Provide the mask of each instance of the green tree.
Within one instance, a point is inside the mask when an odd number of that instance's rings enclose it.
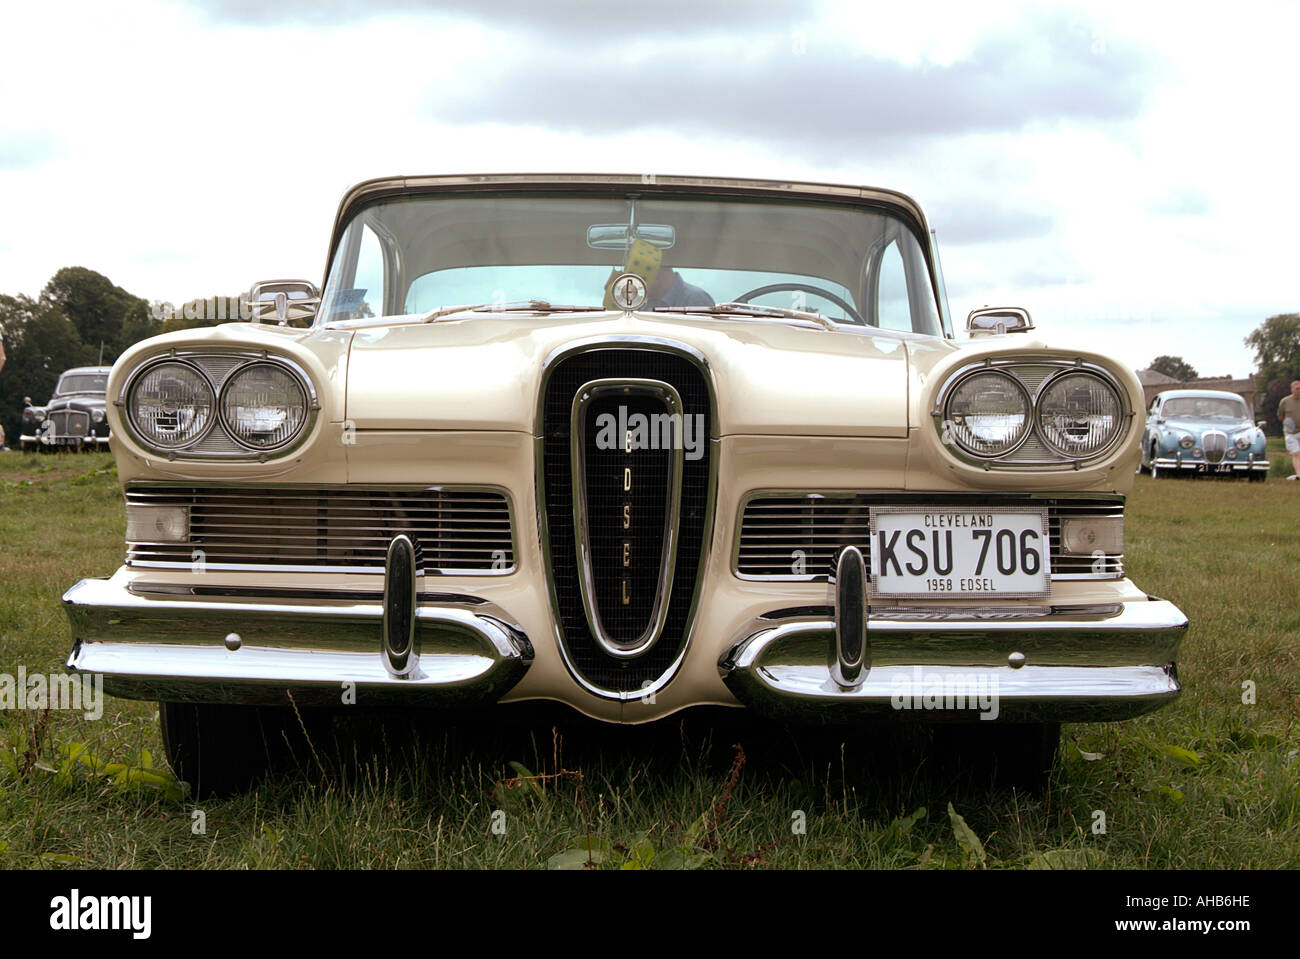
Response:
[[[44,404],[49,398],[60,374],[68,368],[84,364],[87,350],[75,325],[58,311],[41,302],[22,295],[16,297],[0,295],[0,321],[7,361],[0,375],[0,420],[4,425],[7,441],[11,446],[17,446],[25,397],[30,396],[35,404]]]
[[[1300,313],[1272,315],[1259,327],[1246,337],[1244,342],[1255,351],[1257,363],[1256,386],[1262,395],[1262,406],[1259,412],[1266,422],[1266,430],[1271,433],[1281,432],[1276,416],[1278,400],[1289,390],[1289,382],[1300,377]]]
[[[81,362],[92,364],[99,362],[99,348],[103,344],[103,363],[109,365],[132,343],[158,332],[160,324],[151,314],[147,301],[113,284],[107,277],[85,267],[66,267],[58,271],[49,281],[40,296],[41,304],[63,314],[75,327],[87,351]]]
[[[1181,357],[1162,355],[1153,360],[1149,368],[1169,376],[1181,382],[1186,382],[1198,378],[1198,372]]]

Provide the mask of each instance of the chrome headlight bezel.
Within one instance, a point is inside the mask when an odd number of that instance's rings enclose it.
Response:
[[[145,448],[167,455],[172,455],[201,443],[211,432],[217,421],[217,389],[210,376],[198,366],[178,356],[168,354],[151,358],[136,368],[126,382],[120,402],[123,412],[123,421],[132,437]],[[194,436],[174,445],[169,445],[149,436],[137,421],[134,401],[136,390],[145,376],[164,365],[173,365],[185,368],[194,374],[207,389],[211,397],[211,413],[205,426]]]
[[[952,382],[947,390],[943,408],[944,412],[945,435],[957,446],[969,455],[988,460],[999,459],[1010,455],[1020,448],[1033,432],[1033,403],[1024,385],[1018,378],[998,369],[978,368],[967,372]],[[964,441],[956,428],[957,415],[951,411],[951,404],[960,389],[980,377],[996,377],[1006,381],[1018,395],[1023,404],[1024,422],[1017,437],[1006,448],[994,453],[982,452],[972,442]]]
[[[935,427],[948,454],[965,463],[985,469],[1076,469],[1097,463],[1113,455],[1131,433],[1135,413],[1128,392],[1114,373],[1099,364],[1086,362],[1082,358],[1046,357],[1019,354],[1014,356],[994,356],[965,364],[949,373],[936,393],[931,412]],[[957,442],[950,429],[950,401],[956,388],[968,377],[980,372],[996,372],[1006,374],[1016,380],[1029,398],[1030,428],[1015,447],[994,455],[980,455]],[[1039,403],[1047,389],[1060,378],[1074,373],[1086,373],[1096,378],[1118,398],[1119,425],[1109,442],[1083,456],[1072,456],[1059,452],[1042,435],[1039,423]]]
[[[195,461],[265,461],[292,453],[314,434],[321,406],[312,377],[294,360],[262,350],[218,348],[214,349],[172,350],[143,358],[131,370],[113,404],[120,411],[121,420],[130,439],[144,450],[171,460],[180,459]],[[198,438],[182,446],[169,448],[154,443],[137,429],[131,416],[130,401],[133,390],[140,377],[150,369],[164,362],[178,362],[194,368],[206,378],[213,393],[214,410],[208,429]],[[254,364],[271,364],[287,372],[297,384],[306,400],[306,413],[297,433],[274,447],[258,448],[241,442],[226,425],[221,408],[226,386],[234,376]]]
[[[1051,452],[1071,461],[1087,461],[1104,455],[1112,449],[1124,432],[1124,404],[1122,394],[1116,386],[1092,370],[1065,369],[1049,377],[1041,385],[1034,400],[1034,427],[1043,443]],[[1111,436],[1101,445],[1081,456],[1073,455],[1053,438],[1049,429],[1044,426],[1042,418],[1044,414],[1043,405],[1049,392],[1066,379],[1077,376],[1085,377],[1098,382],[1109,391],[1115,401],[1116,413],[1116,425]]]
[[[274,453],[293,446],[308,427],[312,415],[313,397],[304,378],[288,364],[275,358],[268,357],[251,360],[231,370],[224,378],[217,402],[217,411],[222,427],[230,438],[241,447],[255,454],[265,454]],[[279,442],[264,446],[258,446],[243,439],[228,418],[226,408],[226,400],[233,383],[240,376],[259,367],[269,367],[287,375],[300,392],[303,405],[302,418],[294,432]]]

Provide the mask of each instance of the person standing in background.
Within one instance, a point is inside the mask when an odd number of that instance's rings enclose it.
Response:
[[[1294,481],[1300,476],[1300,380],[1293,380],[1290,385],[1290,394],[1284,397],[1279,404],[1277,415],[1283,426],[1286,447],[1286,451],[1291,455],[1294,473],[1286,479]]]

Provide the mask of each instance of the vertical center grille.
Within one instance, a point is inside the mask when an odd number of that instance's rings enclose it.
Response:
[[[661,678],[672,666],[686,641],[709,519],[712,445],[708,431],[713,408],[703,372],[682,356],[655,349],[606,348],[577,353],[556,361],[544,378],[542,404],[541,472],[551,584],[563,644],[571,667],[593,686],[618,695],[637,691]],[[669,428],[670,448],[663,449],[665,419],[679,410],[683,429]],[[636,432],[638,414],[661,431],[655,436]],[[687,420],[704,428],[684,429]]]
[[[675,569],[675,542],[678,534],[683,458],[681,400],[675,388],[661,381],[604,379],[584,384],[575,396],[570,421],[574,498],[574,532],[578,551],[579,581],[589,628],[597,643],[612,656],[627,657],[644,652],[657,641],[663,627]]]
[[[1203,434],[1202,445],[1205,457],[1208,462],[1214,464],[1220,463],[1224,459],[1228,446],[1228,438],[1224,432],[1216,430],[1208,430]]]

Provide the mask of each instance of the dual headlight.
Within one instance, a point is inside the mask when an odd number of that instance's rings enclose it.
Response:
[[[136,375],[126,394],[126,414],[135,433],[147,445],[166,451],[194,448],[218,424],[238,446],[253,452],[268,452],[284,448],[299,436],[308,421],[310,406],[308,391],[299,376],[281,363],[262,360],[249,362],[230,372],[218,390],[209,374],[190,362],[169,359],[149,365]]]
[[[1092,372],[1072,369],[1047,378],[1032,399],[1024,381],[1006,370],[986,369],[965,375],[949,390],[942,411],[945,433],[959,448],[979,458],[992,459],[1007,456],[1020,448],[1034,434],[1051,453],[1065,460],[1087,460],[1106,452],[1122,434],[1126,421],[1123,401],[1117,389],[1103,377]]]

